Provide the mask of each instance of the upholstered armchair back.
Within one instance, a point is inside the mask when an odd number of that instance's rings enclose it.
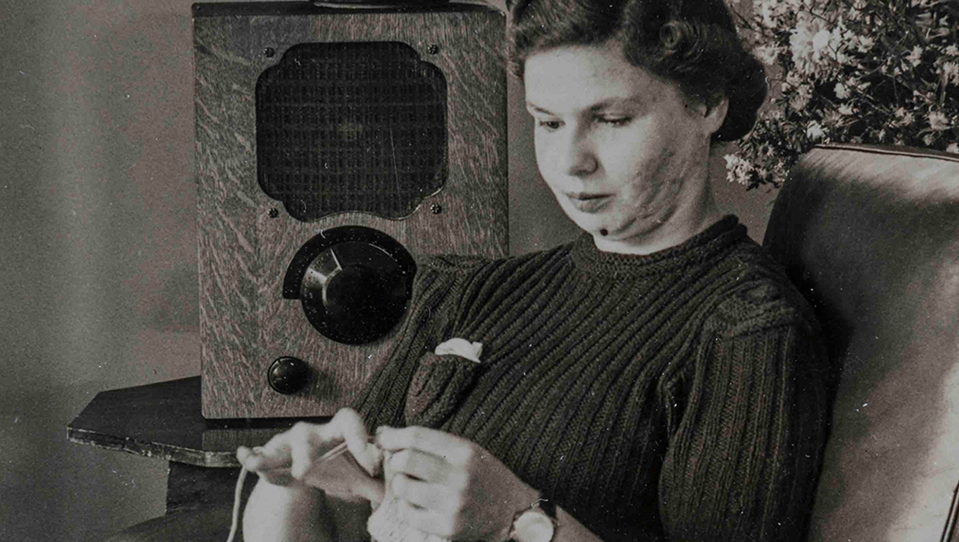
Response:
[[[817,147],[802,159],[777,197],[764,242],[813,305],[823,326],[830,355],[841,372],[830,437],[811,522],[810,541],[924,541],[959,540],[953,529],[956,487],[959,480],[959,155],[899,148],[845,145]]]

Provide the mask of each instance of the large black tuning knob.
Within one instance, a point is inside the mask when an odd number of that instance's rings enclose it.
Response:
[[[356,226],[345,226],[324,231],[301,247],[288,269],[284,285],[284,297],[301,300],[303,309],[312,326],[329,339],[348,344],[361,344],[374,341],[388,334],[404,316],[412,291],[412,281],[416,268],[413,258],[403,246],[391,237],[374,229]]]

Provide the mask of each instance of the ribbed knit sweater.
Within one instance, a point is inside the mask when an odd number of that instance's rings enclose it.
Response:
[[[486,448],[530,486],[537,488],[605,540],[734,541],[793,541],[802,538],[816,482],[826,434],[831,384],[817,326],[806,304],[763,250],[750,240],[735,217],[729,216],[682,244],[645,257],[599,252],[588,234],[553,250],[493,261],[464,257],[434,257],[419,264],[411,309],[392,354],[355,404],[371,428],[383,424],[428,426],[462,436]],[[481,364],[453,355],[435,356],[435,345],[455,337],[483,343]]]

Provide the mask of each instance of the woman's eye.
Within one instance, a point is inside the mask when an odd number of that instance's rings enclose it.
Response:
[[[624,126],[630,122],[631,118],[629,117],[607,117],[597,117],[596,120],[598,123],[616,127]]]
[[[538,127],[542,128],[548,131],[553,131],[557,130],[562,126],[562,122],[557,120],[538,120],[537,123]]]

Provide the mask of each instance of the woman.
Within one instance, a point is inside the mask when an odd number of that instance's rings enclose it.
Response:
[[[362,536],[371,507],[384,500],[405,526],[454,540],[724,540],[801,540],[816,481],[826,432],[830,382],[815,323],[802,299],[734,217],[721,215],[711,195],[707,165],[723,143],[748,133],[766,91],[762,68],[739,44],[730,14],[721,0],[530,0],[512,7],[511,60],[524,83],[528,110],[534,118],[538,167],[565,212],[585,233],[575,242],[549,251],[497,261],[458,257],[435,258],[420,266],[410,315],[392,356],[356,404],[323,426],[300,425],[256,452],[240,450],[240,461],[264,477],[247,506],[246,540],[308,533],[349,539]],[[343,438],[368,472],[378,469],[382,449],[389,490],[373,477],[334,488],[311,460]],[[437,353],[436,346],[455,338],[483,345],[480,355]],[[368,444],[367,430],[376,431],[375,444]],[[310,487],[326,487],[328,497]]]

